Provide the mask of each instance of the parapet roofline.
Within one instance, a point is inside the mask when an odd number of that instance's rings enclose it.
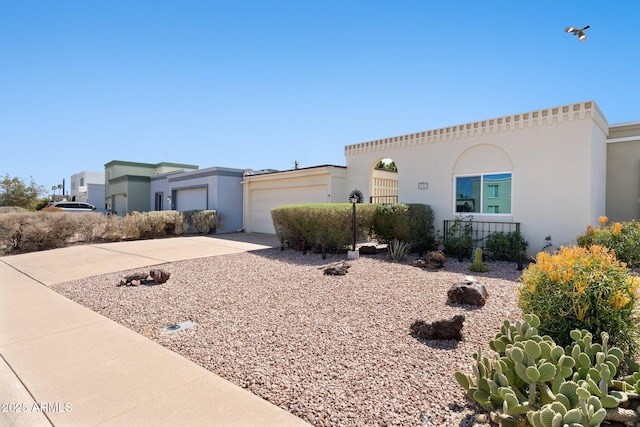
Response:
[[[605,134],[609,134],[609,126],[602,112],[594,101],[586,101],[566,105],[479,121],[409,134],[391,137],[349,145],[345,146],[345,155],[354,154],[358,152],[374,149],[378,150],[386,146],[394,147],[398,144],[405,145],[415,145],[479,135],[485,133],[491,133],[515,130],[526,127],[531,127],[558,122],[570,121],[576,118],[581,119],[589,114]]]
[[[253,170],[251,169],[245,170],[245,176],[251,176],[279,173],[290,172],[302,170],[306,170],[323,168],[332,167],[338,168],[342,168],[346,169],[346,166],[333,165],[329,164],[325,164],[323,165],[319,165],[315,166],[284,170],[276,170],[272,169],[264,170]]]

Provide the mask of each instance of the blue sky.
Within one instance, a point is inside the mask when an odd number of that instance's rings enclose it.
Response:
[[[639,42],[637,31],[640,3],[635,0],[597,1],[521,0],[453,1],[303,0],[296,1],[96,0],[0,0],[0,174],[34,180],[48,189],[65,179],[68,192],[70,175],[84,170],[101,171],[109,160],[187,163],[205,167],[292,169],[296,159],[302,168],[322,164],[345,165],[345,145],[594,99],[611,124],[640,120]],[[588,26],[588,39],[582,43],[562,30],[567,26]]]

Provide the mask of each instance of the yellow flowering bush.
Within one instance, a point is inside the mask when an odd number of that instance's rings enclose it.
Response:
[[[540,318],[541,324],[539,329],[542,334],[548,334],[560,345],[566,346],[571,342],[570,331],[574,329],[586,329],[596,337],[601,336],[601,332],[606,332],[610,335],[612,344],[624,349],[631,355],[637,350],[639,328],[636,309],[637,297],[636,293],[640,285],[640,277],[631,275],[624,262],[617,260],[613,251],[603,246],[592,245],[588,248],[580,247],[562,247],[560,251],[554,255],[542,252],[537,255],[535,264],[531,264],[523,273],[518,291],[518,306],[526,313],[536,314]]]
[[[604,216],[599,217],[600,227],[588,226],[586,231],[578,237],[577,242],[579,246],[586,247],[593,245],[605,246],[614,251],[616,256],[620,261],[624,261],[631,268],[640,267],[640,222],[634,220],[627,222],[614,222],[607,226],[608,218]]]

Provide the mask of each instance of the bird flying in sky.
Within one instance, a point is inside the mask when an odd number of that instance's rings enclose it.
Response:
[[[569,27],[565,28],[565,32],[570,33],[572,33],[577,36],[579,41],[582,42],[588,37],[585,35],[584,30],[588,29],[591,27],[588,25],[584,27],[580,29],[581,28]]]

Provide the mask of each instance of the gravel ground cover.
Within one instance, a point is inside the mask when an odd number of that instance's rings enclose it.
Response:
[[[324,261],[318,254],[275,249],[177,262],[160,266],[171,273],[171,279],[160,286],[117,287],[119,279],[127,274],[146,271],[141,269],[99,276],[52,286],[59,293],[149,338],[316,426],[463,426],[480,425],[474,418],[477,407],[468,400],[452,375],[457,369],[471,373],[472,355],[480,346],[489,355],[488,342],[497,332],[505,319],[518,320],[522,314],[516,306],[516,290],[520,273],[514,263],[491,263],[488,273],[470,273],[467,261],[450,260],[441,271],[425,270],[403,263],[390,262],[384,253],[349,262],[351,266],[345,276],[326,276],[323,268],[345,260],[345,255],[328,255]],[[433,321],[452,317],[457,314],[464,314],[463,341],[429,341],[415,338],[409,334],[409,325],[416,319]],[[481,308],[447,304],[447,289],[470,274],[485,285],[489,294],[487,304]],[[195,327],[171,334],[162,332],[162,328],[185,321],[197,323]]]

